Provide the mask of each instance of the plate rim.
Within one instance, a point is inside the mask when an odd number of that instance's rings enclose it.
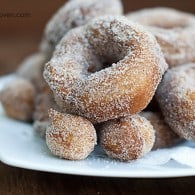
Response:
[[[82,169],[81,170],[77,169],[78,170],[69,169],[71,170],[65,169],[63,171],[57,168],[53,168],[49,170],[47,166],[45,167],[39,165],[41,164],[27,164],[25,160],[22,164],[22,161],[17,161],[17,160],[13,162],[7,155],[6,157],[1,153],[1,149],[0,151],[0,161],[5,164],[11,166],[25,169],[30,170],[46,172],[64,174],[75,175],[86,176],[103,177],[124,178],[167,178],[186,177],[195,176],[195,168],[178,168],[175,170],[169,170],[169,173],[163,171],[155,170],[151,172],[151,170],[148,170],[144,171],[144,174],[140,172],[140,169],[135,175],[135,172],[123,172],[119,174],[116,174],[116,171],[103,170],[99,170],[89,169],[86,173],[86,170]],[[1,77],[0,78],[0,87],[4,81],[9,80],[13,77],[14,79],[15,75],[13,74]],[[8,116],[5,118],[9,120]]]

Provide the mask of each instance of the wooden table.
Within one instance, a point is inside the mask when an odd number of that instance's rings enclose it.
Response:
[[[195,188],[194,184],[195,178],[192,177],[188,178],[166,179],[131,179],[109,178],[88,177],[80,176],[63,175],[57,174],[39,172],[15,168],[4,165],[0,163],[0,194],[3,195],[63,195],[61,194],[68,195],[66,194],[74,195],[78,194],[85,195],[99,195],[106,194],[104,195],[125,194],[166,194],[179,194],[184,195],[193,194]]]
[[[83,194],[87,194],[91,195],[96,194],[157,194],[195,194],[195,177],[178,178],[168,179],[135,179],[109,178],[93,177],[75,176],[41,172],[11,167],[0,162],[0,195],[29,195],[27,194],[36,195],[42,195]],[[36,51],[38,44],[40,40],[40,36],[30,35],[23,33],[23,35],[10,36],[10,33],[7,37],[5,32],[4,35],[0,37],[0,75],[6,74],[14,71],[21,60],[27,55]]]

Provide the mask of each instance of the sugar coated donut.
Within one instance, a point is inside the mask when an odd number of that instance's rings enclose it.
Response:
[[[56,96],[57,102],[65,112],[83,116],[94,123],[100,122],[136,113],[145,108],[150,101],[163,74],[167,67],[166,63],[159,47],[154,37],[140,26],[133,23],[122,17],[114,17],[109,16],[97,18],[93,20],[86,25],[72,30],[62,39],[57,47],[51,60],[46,64],[44,72],[44,77]]]
[[[31,121],[34,109],[34,105],[35,89],[34,87],[28,80],[20,78],[16,78],[16,79],[7,84],[4,88],[0,93],[0,100],[5,111],[8,116],[15,119],[25,121]]]
[[[49,118],[50,116],[51,123],[48,127],[46,133],[46,142],[48,146],[48,147],[52,153],[53,154],[62,158],[68,159],[71,160],[78,160],[85,159],[94,149],[94,147],[96,143],[96,132],[91,122],[79,116],[72,115],[68,114],[63,114],[51,109],[50,108],[49,114]]]
[[[105,123],[100,129],[100,144],[108,156],[112,158],[117,159],[121,161],[127,161],[134,160],[138,158],[139,158],[145,154],[150,151],[153,146],[155,138],[154,130],[152,126],[149,121],[148,122],[145,118],[138,115],[131,115],[133,116],[129,116],[122,118],[113,120],[105,122]]]
[[[172,146],[180,141],[181,141],[181,139],[177,134],[172,131],[170,127],[166,124],[161,113],[157,112],[151,112],[147,111],[149,112],[141,112],[140,115],[148,120],[152,125],[155,131],[155,140],[154,145],[152,149],[155,150],[155,149],[164,148]]]
[[[105,0],[71,0],[64,4],[51,19],[48,23],[45,29],[43,40],[40,47],[43,52],[51,54],[54,49],[56,45],[60,40],[70,29],[83,25],[92,19],[98,16],[107,15],[121,15],[123,11],[122,4],[120,0],[112,0],[112,2]]]
[[[185,63],[195,62],[195,51],[194,53],[195,47],[195,25],[194,28],[189,28],[183,29],[185,28],[175,29],[165,29],[153,28],[147,29],[156,37],[157,41],[161,47],[162,51],[164,54],[166,60],[169,65],[169,67],[175,67],[179,65],[181,65]]]
[[[147,8],[132,12],[126,14],[126,17],[131,20],[148,26],[158,27],[166,29],[178,28],[182,27],[186,27],[186,26],[190,27],[194,25],[195,23],[193,14],[183,12],[172,8],[164,7],[157,7],[153,8]]]
[[[48,88],[48,86],[46,87],[47,84],[43,78],[43,72],[44,66],[45,64],[48,60],[45,54],[40,52],[38,52],[27,57],[23,60],[19,66],[16,71],[16,75],[21,78],[25,79],[30,82],[32,83],[36,90],[36,93],[38,93],[46,88]]]
[[[43,70],[44,65],[47,60],[45,55],[42,53],[35,53],[25,58],[19,66],[17,70],[16,69],[16,74],[21,77],[26,79],[32,81],[36,80],[37,78],[40,74],[41,70]]]
[[[186,65],[179,66],[168,70],[159,86],[157,90],[156,96],[163,114],[166,122],[177,134],[186,139],[195,141],[195,64],[184,64]]]
[[[49,119],[48,110],[51,108],[56,109],[54,110],[60,111],[60,110],[55,101],[54,98],[53,94],[50,88],[45,86],[44,91],[43,89],[36,95],[35,102],[35,110],[33,116],[34,121],[33,125],[36,135],[37,135],[44,138],[45,136],[46,129],[49,123]]]
[[[173,67],[185,63],[191,62],[195,62],[195,51],[194,53],[195,47],[195,16],[191,14],[170,8],[156,7],[158,8],[153,8],[145,9],[127,14],[127,18],[133,21],[135,21],[147,26],[148,26],[148,30],[154,34],[157,40],[161,47],[167,61],[170,67]]]

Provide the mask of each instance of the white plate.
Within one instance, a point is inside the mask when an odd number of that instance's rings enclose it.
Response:
[[[128,163],[118,162],[113,160],[109,160],[98,147],[87,159],[80,161],[70,161],[62,159],[52,156],[47,147],[44,140],[35,136],[33,132],[32,125],[13,120],[6,117],[1,107],[0,108],[0,160],[6,164],[18,167],[29,169],[36,170],[59,173],[81,175],[99,176],[110,177],[126,177],[130,178],[135,177],[143,178],[162,177],[168,177],[191,176],[195,175],[195,169],[172,160],[170,160],[163,165],[156,165],[137,163],[136,162]],[[5,81],[10,80],[11,77],[5,77],[0,79],[0,90],[2,85]]]

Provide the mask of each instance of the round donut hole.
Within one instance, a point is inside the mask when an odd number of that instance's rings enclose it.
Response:
[[[119,62],[121,60],[118,60],[114,61],[106,61],[102,62],[100,66],[92,65],[89,66],[87,70],[89,73],[93,73],[97,72],[101,70],[109,67],[113,65],[112,64]]]
[[[118,40],[114,40],[114,38],[112,37],[107,40],[107,41],[103,43],[100,41],[94,45],[90,48],[92,51],[92,53],[91,53],[93,57],[91,57],[90,62],[93,58],[92,64],[89,63],[89,66],[87,70],[90,73],[94,73],[110,67],[114,64],[116,64],[125,58],[129,53],[129,46],[124,43],[123,43]],[[101,40],[104,41],[106,40]]]

